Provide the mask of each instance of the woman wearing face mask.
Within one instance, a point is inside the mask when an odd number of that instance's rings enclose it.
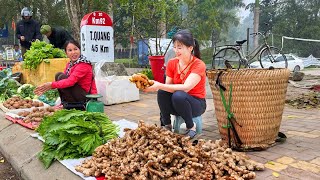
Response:
[[[97,90],[95,82],[94,77],[92,66],[90,61],[85,58],[80,52],[80,47],[79,43],[73,40],[71,40],[66,42],[64,48],[68,58],[71,60],[66,66],[64,73],[60,72],[56,74],[55,78],[56,82],[49,82],[44,84],[37,87],[34,92],[39,96],[51,89],[57,88],[59,92],[62,103],[66,102],[70,103],[79,102],[86,102],[86,94],[97,94]]]
[[[205,89],[206,75],[206,67],[204,63],[200,58],[199,44],[193,37],[189,30],[181,30],[174,35],[173,40],[175,54],[176,56],[168,62],[166,69],[166,80],[165,84],[160,83],[155,81],[153,85],[145,89],[146,92],[158,91],[157,98],[161,116],[161,124],[167,129],[171,131],[172,130],[170,114],[181,116],[185,121],[187,129],[186,134],[192,138],[196,135],[196,127],[191,118],[199,116],[205,112],[206,108],[206,104],[205,97],[206,93]]]

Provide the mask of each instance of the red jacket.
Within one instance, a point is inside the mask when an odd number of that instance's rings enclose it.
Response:
[[[77,82],[86,92],[89,92],[90,86],[92,86],[91,89],[91,93],[89,94],[97,94],[97,90],[94,78],[93,77],[92,79],[93,75],[92,65],[86,63],[80,62],[72,67],[70,70],[69,77],[66,79],[65,79],[58,81],[52,82],[51,88],[66,88],[74,86]],[[66,65],[66,67],[64,71],[65,75],[70,62]]]

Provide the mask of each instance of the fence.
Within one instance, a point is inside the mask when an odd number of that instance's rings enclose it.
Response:
[[[114,56],[115,59],[125,59],[130,58],[130,49],[128,48],[123,48],[119,49],[115,49]],[[131,58],[139,56],[138,55],[138,53],[137,48],[133,48],[131,54]]]

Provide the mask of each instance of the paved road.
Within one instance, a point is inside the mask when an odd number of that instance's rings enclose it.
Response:
[[[280,174],[279,179],[320,179],[320,125],[319,120],[320,114],[320,110],[301,110],[286,106],[284,111],[283,118],[280,129],[280,131],[285,133],[288,137],[287,141],[283,144],[279,144],[264,151],[254,152],[248,152],[249,156],[258,162],[265,163],[267,167],[265,171],[257,172],[257,179],[274,179],[273,172],[276,172]],[[135,122],[142,120],[150,124],[159,124],[159,111],[155,100],[156,98],[156,94],[147,94],[141,93],[141,101],[109,106],[104,109],[112,120],[125,119]],[[207,99],[207,109],[203,117],[203,134],[202,138],[215,140],[220,138],[214,113],[213,99]]]

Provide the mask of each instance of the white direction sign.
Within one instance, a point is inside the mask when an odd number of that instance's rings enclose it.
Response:
[[[99,11],[95,11],[84,16],[81,22],[81,51],[83,55],[87,57],[90,61],[95,62],[103,61],[110,62],[114,62],[114,41],[112,23],[111,19],[105,12]]]

